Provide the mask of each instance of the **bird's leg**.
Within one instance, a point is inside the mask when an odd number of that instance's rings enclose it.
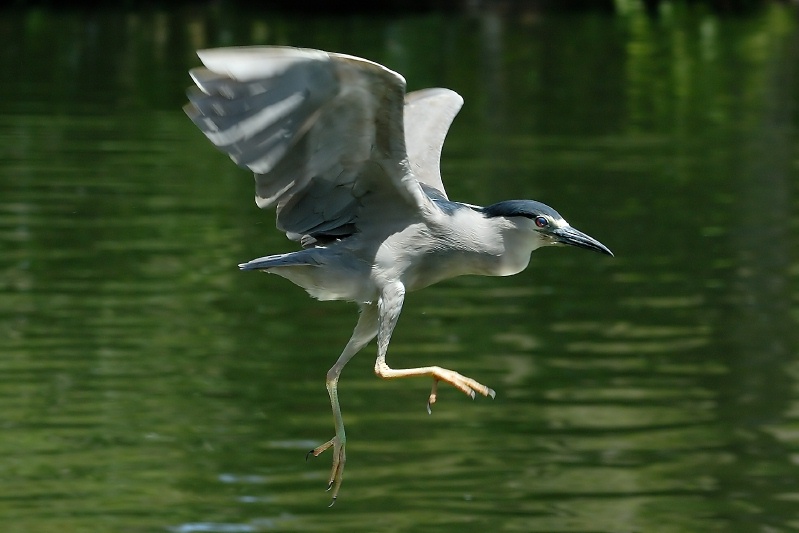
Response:
[[[486,396],[495,397],[495,391],[470,378],[453,371],[436,366],[423,367],[406,369],[391,369],[386,362],[386,355],[391,336],[400,314],[404,300],[405,289],[402,283],[396,282],[385,286],[378,302],[378,353],[375,365],[375,373],[385,379],[389,379],[418,376],[431,376],[434,380],[427,407],[429,413],[432,404],[436,402],[438,381],[442,381],[448,383],[473,398],[476,392]]]
[[[436,402],[437,398],[437,391],[439,380],[434,377],[431,392],[429,396],[427,406],[427,410],[428,414],[432,414],[432,405]]]
[[[377,310],[375,304],[365,304],[361,307],[359,319],[351,337],[339,358],[327,373],[326,384],[331,403],[335,428],[335,437],[307,453],[306,458],[312,455],[316,457],[333,446],[333,463],[328,485],[328,490],[333,489],[331,506],[335,503],[343,477],[343,472],[346,461],[345,445],[346,441],[346,436],[337,393],[337,383],[342,370],[348,361],[377,334]]]

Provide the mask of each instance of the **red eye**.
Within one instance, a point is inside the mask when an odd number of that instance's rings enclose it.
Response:
[[[546,218],[542,216],[537,216],[534,220],[537,227],[542,228],[549,226],[549,222]]]

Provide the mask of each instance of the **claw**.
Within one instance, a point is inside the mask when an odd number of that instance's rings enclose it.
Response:
[[[450,370],[444,369],[440,369],[439,379],[448,383],[467,395],[474,398],[475,390],[480,391],[482,395],[487,388],[474,380]]]
[[[448,383],[464,393],[474,400],[478,392],[482,395],[494,398],[496,394],[494,390],[483,385],[470,378],[461,375],[453,371],[436,367],[436,369],[432,372],[433,376],[433,386],[428,400],[427,407],[428,414],[432,414],[432,405],[436,403],[438,382],[441,381]]]
[[[343,439],[339,440],[337,436],[334,438],[317,447],[306,454],[306,461],[311,455],[317,457],[329,448],[333,448],[334,457],[333,458],[333,463],[326,491],[333,490],[331,507],[337,497],[339,489],[342,483],[344,466],[346,462],[346,455],[344,449]]]
[[[432,408],[431,410],[432,405],[436,403],[437,397],[437,388],[439,380],[437,378],[433,378],[433,385],[428,400],[427,405],[427,409],[428,415],[432,414]]]

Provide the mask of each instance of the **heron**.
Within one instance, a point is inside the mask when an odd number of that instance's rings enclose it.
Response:
[[[238,265],[240,269],[268,272],[290,280],[318,300],[347,300],[359,305],[359,316],[349,341],[325,377],[334,420],[334,437],[307,453],[315,457],[332,448],[332,466],[326,490],[332,490],[331,507],[338,497],[346,461],[346,436],[338,395],[338,383],[343,368],[352,357],[376,337],[378,351],[373,371],[381,378],[390,379],[422,376],[433,379],[427,410],[436,402],[439,382],[447,383],[474,399],[477,394],[493,398],[496,391],[471,378],[439,366],[398,369],[388,365],[387,350],[407,293],[461,275],[509,276],[525,270],[535,249],[552,245],[569,245],[613,256],[604,244],[569,225],[555,209],[534,200],[507,200],[483,206],[450,200],[440,176],[440,158],[445,137],[464,100],[454,90],[433,88],[406,93],[406,80],[398,73],[369,60],[345,54],[289,47],[266,46],[206,49],[197,52],[203,66],[189,70],[195,86],[189,87],[185,112],[212,143],[240,166],[254,173],[257,207],[276,209],[276,227],[299,245],[297,250],[260,257]]]

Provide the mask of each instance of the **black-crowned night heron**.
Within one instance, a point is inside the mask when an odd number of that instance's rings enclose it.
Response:
[[[435,366],[405,369],[390,368],[386,360],[388,345],[407,293],[446,279],[467,274],[508,276],[526,269],[532,251],[546,245],[567,244],[611,255],[609,248],[570,226],[556,210],[532,200],[509,200],[484,207],[448,200],[440,175],[439,161],[445,134],[463,102],[457,93],[440,87],[405,94],[404,77],[374,62],[346,55],[313,50],[275,47],[209,49],[197,53],[205,67],[190,71],[194,82],[185,111],[215,146],[255,174],[256,204],[262,208],[277,207],[277,228],[302,245],[302,250],[262,257],[239,265],[242,270],[259,270],[285,277],[319,300],[348,300],[360,305],[360,315],[350,340],[325,378],[335,422],[335,437],[308,453],[316,456],[333,447],[333,464],[328,485],[335,503],[345,464],[345,432],[336,389],[340,374],[349,359],[377,335],[376,375],[388,379],[427,375],[434,381],[427,408],[435,402],[438,382],[446,382],[473,398],[477,394],[494,397],[495,391],[454,371]]]

